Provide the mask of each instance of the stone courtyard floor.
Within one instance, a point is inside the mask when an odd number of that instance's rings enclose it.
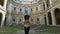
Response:
[[[50,26],[35,26],[37,27],[34,26],[32,27],[31,28],[29,32],[29,34],[60,34],[60,27]],[[24,34],[24,30],[19,30],[21,31],[17,31],[16,34]]]
[[[29,34],[60,34],[60,26],[53,26],[41,25],[31,25],[30,29]],[[14,26],[10,27],[4,28],[6,27],[2,28],[0,28],[0,34],[24,34],[24,32],[23,28],[24,30],[23,26],[17,26],[13,27]]]

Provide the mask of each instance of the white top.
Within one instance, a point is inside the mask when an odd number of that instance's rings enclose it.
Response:
[[[24,27],[30,27],[30,24],[26,23],[28,24],[24,24]]]

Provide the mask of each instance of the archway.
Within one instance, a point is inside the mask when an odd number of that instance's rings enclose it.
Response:
[[[1,26],[2,17],[2,13],[0,13],[0,24]]]
[[[56,25],[60,25],[60,9],[58,8],[56,8],[55,11],[55,15],[56,21]]]
[[[52,25],[52,19],[51,14],[52,13],[48,12],[48,17],[49,25]]]

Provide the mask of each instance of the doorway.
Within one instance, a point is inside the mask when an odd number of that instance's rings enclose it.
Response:
[[[56,8],[54,12],[55,12],[56,24],[56,25],[60,25],[60,9],[58,8]]]
[[[0,27],[1,25],[2,17],[2,13],[0,13]]]
[[[48,17],[49,25],[52,25],[52,19],[51,14],[52,13],[48,12]]]

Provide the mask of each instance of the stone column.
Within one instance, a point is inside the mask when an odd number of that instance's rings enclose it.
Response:
[[[7,17],[8,15],[8,20],[7,21],[8,25],[12,25],[11,18],[12,17],[11,14],[11,7],[10,10],[7,11],[9,11]]]
[[[45,9],[47,9],[47,5],[45,1]]]
[[[43,25],[45,24],[44,17],[44,15],[41,15],[40,18],[40,24]]]
[[[7,2],[8,0],[4,0],[4,7],[6,10]]]
[[[19,18],[17,17],[16,21],[17,19],[17,26],[19,23]]]
[[[5,25],[4,24],[5,14],[2,14],[2,16],[1,27]]]
[[[40,24],[43,24],[41,23],[42,17],[43,16],[40,16]]]
[[[56,25],[56,21],[54,11],[51,11],[52,21],[52,25]]]
[[[49,25],[48,14],[46,14],[46,17],[47,25]]]
[[[36,24],[36,17],[34,17],[34,18],[33,21],[34,19],[34,24]]]
[[[41,15],[40,17],[40,25],[41,23]]]
[[[44,14],[43,17],[43,24],[45,24]]]

